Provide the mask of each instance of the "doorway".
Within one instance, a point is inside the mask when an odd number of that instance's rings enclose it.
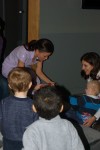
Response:
[[[14,0],[11,2],[8,1],[10,0],[3,0],[4,6],[3,14],[5,22],[5,32],[6,44],[5,57],[17,46],[27,42],[27,22],[28,18],[27,20],[28,13],[27,8],[28,10],[27,6],[27,2],[28,4],[27,0],[18,0],[14,1]]]

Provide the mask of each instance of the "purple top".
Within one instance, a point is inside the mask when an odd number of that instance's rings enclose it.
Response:
[[[33,63],[32,60],[34,56],[34,51],[27,51],[23,45],[21,46],[19,46],[14,49],[5,59],[2,65],[2,72],[3,76],[7,78],[9,72],[15,67],[17,67],[18,63],[18,60],[21,60],[25,65],[25,67],[30,67],[31,64],[36,64],[37,63],[36,59]]]

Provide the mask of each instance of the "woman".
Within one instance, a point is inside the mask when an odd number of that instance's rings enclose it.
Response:
[[[100,57],[97,53],[93,52],[87,52],[89,53],[85,53],[81,58],[82,67],[81,74],[84,79],[87,79],[87,81],[94,80],[100,80]]]
[[[100,57],[97,53],[93,52],[89,52],[87,53],[86,53],[82,56],[80,60],[81,60],[82,65],[81,76],[88,81],[88,82],[92,80],[96,80],[100,81]],[[91,126],[96,119],[97,121],[100,117],[100,108],[95,115],[89,119],[85,121],[84,125],[87,126]]]
[[[46,39],[40,39],[38,40],[33,40],[27,44],[25,45],[19,46],[12,51],[5,59],[2,65],[2,72],[3,76],[7,78],[8,74],[10,71],[11,70],[15,67],[27,67],[33,69],[36,73],[37,76],[42,80],[47,83],[49,83],[53,85],[55,83],[51,80],[43,73],[42,68],[43,62],[49,58],[49,56],[51,56],[54,50],[54,46],[52,42],[50,40]]]
[[[2,75],[3,75],[2,79],[4,84],[3,89],[6,91],[8,91],[7,86],[7,77],[9,73],[13,68],[18,67],[25,67],[29,72],[32,76],[33,82],[33,87],[35,87],[35,85],[40,83],[40,81],[39,79],[43,80],[44,82],[48,84],[52,85],[56,84],[44,74],[42,69],[43,63],[46,60],[51,56],[54,51],[54,46],[52,42],[48,39],[43,38],[38,40],[33,40],[28,43],[27,44],[16,47],[5,59],[2,65]],[[5,97],[9,94],[6,94],[6,95],[2,97]],[[35,81],[36,78],[36,83]],[[40,78],[37,78],[38,77]]]

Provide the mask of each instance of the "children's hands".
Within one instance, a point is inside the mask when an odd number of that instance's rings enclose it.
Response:
[[[96,119],[96,117],[94,116],[90,118],[85,121],[83,125],[89,127],[91,126]]]
[[[56,84],[54,82],[50,83],[52,82],[48,83],[44,84],[46,83],[43,84],[39,84],[34,87],[33,93],[41,88],[48,86],[54,86]]]
[[[35,91],[41,89],[39,88],[44,87],[44,84],[39,84],[35,86],[34,89]]]
[[[50,86],[55,86],[55,82],[52,81],[47,84]]]
[[[46,84],[44,83],[45,84],[40,84],[36,85],[34,89],[35,91],[40,89],[41,88],[48,86],[52,86],[51,83]]]

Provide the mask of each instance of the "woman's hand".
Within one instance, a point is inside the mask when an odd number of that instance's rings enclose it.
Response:
[[[83,125],[89,127],[93,124],[94,121],[95,123],[96,117],[94,116],[90,118],[85,121]]]

